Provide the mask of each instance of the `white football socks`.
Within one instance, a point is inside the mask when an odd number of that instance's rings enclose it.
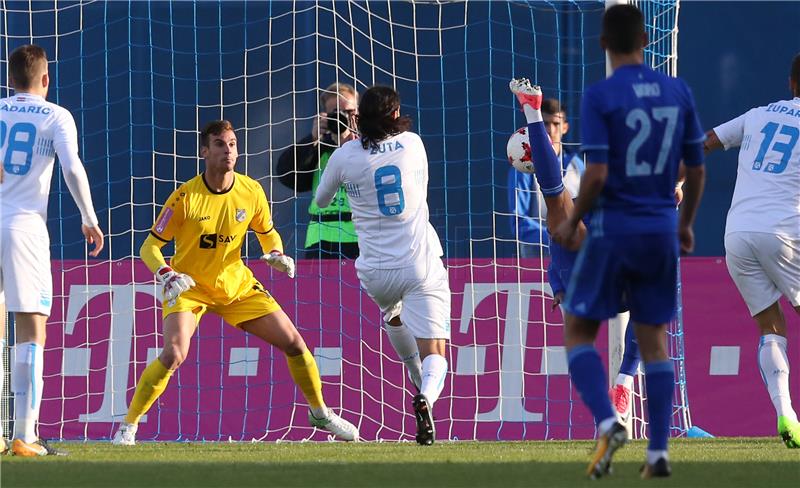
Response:
[[[632,390],[633,386],[634,377],[629,375],[620,373],[616,378],[615,385],[621,385],[625,386],[628,390]]]
[[[447,361],[443,356],[436,354],[429,354],[422,362],[422,384],[420,391],[426,398],[430,407],[437,401],[444,386],[444,380],[446,376],[448,367]]]
[[[603,420],[599,422],[598,427],[598,431],[600,435],[604,434],[609,431],[614,424],[618,423],[618,417],[614,416]]]
[[[398,356],[405,366],[412,381],[419,391],[421,390],[422,378],[422,365],[416,340],[409,330],[405,325],[394,326],[387,324],[383,324],[390,341]]]
[[[653,450],[647,449],[646,454],[647,464],[654,465],[659,459],[663,458],[668,461],[669,460],[668,451],[666,450]]]
[[[785,337],[774,334],[768,334],[761,337],[758,354],[760,371],[765,382],[770,396],[778,416],[787,416],[790,420],[797,421],[797,415],[792,407],[789,386],[789,365],[786,351],[787,341]]]
[[[14,407],[15,411],[14,438],[22,439],[26,443],[35,442],[38,438],[36,434],[36,422],[38,421],[44,383],[43,378],[43,347],[33,342],[26,342],[15,345],[15,356],[11,378],[11,386],[14,393]]]
[[[523,111],[526,117],[527,124],[530,124],[539,122],[543,122],[543,117],[541,111],[535,109],[527,104],[523,106]]]

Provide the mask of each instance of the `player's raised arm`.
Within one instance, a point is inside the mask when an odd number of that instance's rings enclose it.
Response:
[[[97,256],[104,246],[104,236],[98,224],[98,220],[93,206],[87,174],[78,154],[77,137],[77,131],[73,117],[64,109],[54,135],[53,145],[61,166],[63,175],[68,188],[81,214],[82,222],[81,230],[89,244],[94,244],[94,249],[88,253],[93,257]]]

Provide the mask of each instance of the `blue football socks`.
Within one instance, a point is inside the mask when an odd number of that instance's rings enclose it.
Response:
[[[669,429],[672,410],[672,402],[674,382],[674,372],[672,361],[661,361],[644,364],[647,395],[647,403],[649,419],[650,435],[648,450],[666,450],[669,434]]]
[[[634,324],[630,323],[626,326],[624,355],[620,367],[619,374],[634,376],[639,365],[641,358],[639,352],[638,344],[635,337],[634,328]]]
[[[579,392],[583,401],[591,411],[597,424],[604,420],[615,416],[608,394],[608,388],[605,369],[598,353],[593,345],[580,345],[568,351],[568,363],[571,380]]]

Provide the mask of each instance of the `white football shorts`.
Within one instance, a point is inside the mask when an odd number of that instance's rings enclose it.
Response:
[[[450,339],[450,323],[451,301],[448,274],[440,258],[435,258],[428,263],[396,269],[384,269],[364,268],[357,271],[362,286],[382,311],[386,322],[399,315],[402,322],[416,339]]]
[[[753,316],[763,311],[774,303],[783,295],[787,297],[794,307],[800,305],[800,238],[795,238],[767,233],[749,232],[733,232],[725,236],[726,262],[730,274]]]
[[[2,228],[0,232],[0,295],[5,295],[5,302],[8,312],[39,313],[49,317],[52,303],[52,280],[48,234],[30,233],[17,229]]]

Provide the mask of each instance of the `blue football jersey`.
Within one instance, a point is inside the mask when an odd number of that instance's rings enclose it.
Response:
[[[698,118],[692,93],[684,81],[654,71],[645,65],[625,65],[616,69],[612,76],[589,87],[583,96],[581,112],[582,151],[586,154],[588,164],[604,163],[608,165],[608,178],[593,213],[591,230],[595,235],[672,232],[677,230],[674,190],[681,159],[688,166],[703,165],[702,143],[705,137]]]

